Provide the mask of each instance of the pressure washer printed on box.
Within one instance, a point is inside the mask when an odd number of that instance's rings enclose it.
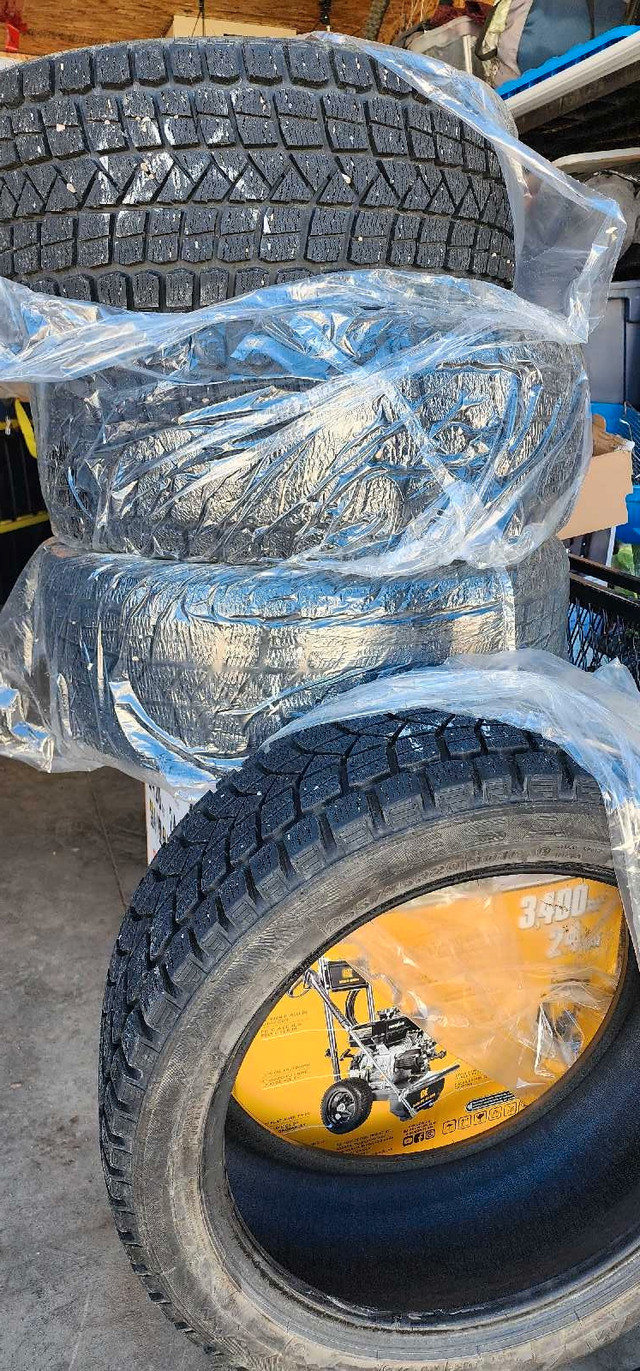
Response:
[[[565,1076],[594,1040],[615,996],[624,944],[618,891],[597,882],[548,876],[535,880],[512,877],[464,883],[418,898],[371,919],[308,963],[279,998],[252,1041],[239,1068],[234,1087],[234,1117],[246,1137],[278,1151],[283,1161],[292,1144],[348,1157],[399,1156],[471,1142],[481,1134],[512,1121]]]
[[[395,1006],[377,1011],[372,986],[346,962],[321,957],[316,968],[307,970],[290,994],[315,990],[323,1001],[329,1046],[327,1050],[335,1080],[324,1093],[320,1108],[323,1125],[332,1133],[345,1134],[359,1128],[369,1117],[374,1100],[388,1100],[391,1113],[406,1121],[422,1110],[431,1108],[442,1094],[446,1076],[459,1070],[459,1063],[432,1071],[430,1063],[444,1059],[448,1053]],[[366,992],[368,1021],[357,1022],[356,1003],[361,990]],[[339,1053],[336,1035],[336,1023],[348,1034],[348,1047]],[[334,995],[346,994],[344,1011],[337,1005]],[[349,1062],[346,1078],[342,1077],[342,1064]]]

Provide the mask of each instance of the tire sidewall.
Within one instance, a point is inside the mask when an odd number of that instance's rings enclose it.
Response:
[[[559,1364],[612,1337],[636,1317],[639,1300],[634,1288],[640,1263],[635,1252],[599,1276],[574,1285],[571,1292],[503,1316],[479,1319],[472,1338],[469,1324],[405,1334],[335,1318],[279,1283],[235,1215],[226,1184],[223,1157],[226,1111],[238,1061],[274,998],[312,957],[357,923],[419,891],[486,874],[513,871],[590,871],[611,877],[612,857],[603,809],[578,803],[560,817],[557,806],[522,802],[487,811],[437,817],[397,835],[380,838],[337,861],[266,912],[204,980],[171,1030],[145,1093],[137,1126],[132,1163],[133,1191],[140,1241],[174,1306],[206,1344],[224,1344],[245,1368],[286,1354],[288,1364],[301,1368],[343,1365],[361,1369],[383,1364],[463,1371]],[[205,1211],[200,1177],[206,1129],[206,1184],[210,1201]]]

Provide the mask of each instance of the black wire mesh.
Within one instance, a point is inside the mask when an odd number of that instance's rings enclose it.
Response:
[[[629,436],[634,444],[632,455],[632,467],[634,484],[640,482],[640,412],[627,402],[624,407],[619,430],[624,436]],[[640,176],[638,182],[640,190]]]
[[[32,515],[44,510],[44,501],[40,485],[37,462],[29,453],[22,435],[15,425],[11,426],[11,410],[0,404],[0,521],[14,521],[25,516]]]
[[[12,420],[13,406],[0,403],[0,605],[5,601],[15,581],[35,549],[51,532],[48,520],[45,516],[45,506],[40,484],[37,461],[31,456],[21,433]]]
[[[617,658],[629,668],[636,682],[640,687],[640,577],[606,567],[583,558],[571,556],[570,560],[571,568],[571,600],[568,623],[568,643],[570,660],[583,670],[594,671],[602,664]]]

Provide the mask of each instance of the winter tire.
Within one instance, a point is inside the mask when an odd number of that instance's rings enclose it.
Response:
[[[521,730],[426,711],[355,720],[299,732],[263,751],[194,808],[150,866],[122,926],[107,977],[101,1042],[101,1131],[105,1176],[120,1236],[151,1297],[175,1324],[230,1366],[256,1368],[277,1363],[297,1371],[335,1366],[370,1371],[377,1366],[452,1371],[514,1371],[567,1364],[636,1321],[640,1307],[640,1117],[636,1108],[640,1007],[638,972],[632,960],[603,1034],[550,1107],[534,1106],[485,1147],[417,1168],[408,1156],[345,1174],[327,1162],[316,1170],[261,1155],[234,1138],[227,1126],[229,1099],[238,1065],[264,1018],[312,959],[359,923],[417,893],[489,873],[557,871],[615,882],[606,818],[596,784],[562,752]]]
[[[362,682],[410,667],[435,664],[458,652],[492,652],[512,645],[544,648],[563,656],[565,649],[569,586],[568,561],[563,545],[552,539],[511,571],[478,571],[459,563],[423,577],[370,580],[341,578],[307,572],[182,566],[139,559],[76,553],[56,542],[45,545],[25,573],[23,585],[4,613],[7,668],[20,652],[29,673],[24,696],[25,715],[31,719],[34,697],[49,716],[52,734],[63,754],[95,759],[97,754],[129,769],[183,766],[193,778],[236,764],[282,726],[322,699]]]
[[[450,478],[484,516],[486,526],[513,547],[524,527],[555,529],[565,522],[583,465],[585,380],[579,350],[505,324],[457,342],[443,303],[442,317],[430,320],[434,334],[450,330],[446,356],[398,377],[395,399],[362,399],[356,429],[349,431],[345,398],[328,407],[317,430],[310,419],[305,437],[297,426],[284,424],[281,435],[252,433],[250,407],[244,420],[248,435],[226,443],[208,409],[220,401],[220,381],[207,383],[220,367],[226,391],[225,332],[212,328],[194,339],[199,355],[193,384],[179,354],[177,379],[158,380],[157,365],[132,377],[117,370],[48,390],[43,415],[40,466],[43,489],[56,533],[92,549],[184,561],[242,564],[289,558],[313,551],[330,558],[386,554],[416,521],[426,542],[441,519]],[[315,364],[319,389],[340,378],[335,356],[366,367],[376,358],[382,369],[419,329],[392,311],[355,304],[347,340],[332,339],[329,314],[327,358]],[[274,371],[273,387],[279,396],[311,384],[284,374],[286,362]],[[251,370],[244,388],[260,387],[260,345],[251,324]],[[265,376],[270,370],[270,339],[264,336]],[[273,424],[277,427],[278,405],[273,399]]]
[[[188,310],[274,282],[344,267],[397,266],[472,276],[510,286],[514,275],[513,226],[507,191],[496,153],[488,140],[415,91],[362,52],[303,38],[291,42],[257,39],[147,41],[71,51],[1,72],[0,272],[34,288],[138,310]]]

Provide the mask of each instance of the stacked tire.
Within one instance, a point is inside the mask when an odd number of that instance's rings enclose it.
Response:
[[[568,607],[567,555],[561,543],[551,540],[509,572],[476,570],[459,563],[421,577],[370,580],[286,568],[265,569],[180,564],[86,553],[53,542],[42,547],[31,565],[29,599],[18,607],[13,633],[19,638],[22,619],[32,620],[32,691],[49,716],[61,755],[78,759],[104,758],[136,774],[145,762],[160,771],[168,754],[182,759],[196,781],[237,766],[281,728],[322,701],[359,684],[416,667],[436,665],[461,652],[499,651],[513,643],[563,653]]]

